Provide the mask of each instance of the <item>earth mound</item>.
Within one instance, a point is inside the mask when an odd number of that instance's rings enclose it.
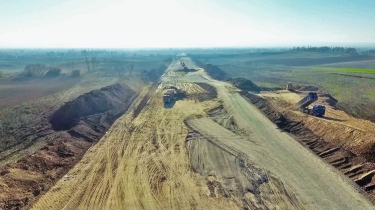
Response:
[[[190,69],[186,67],[185,67],[182,69],[177,70],[177,72],[185,72],[183,73],[195,72],[198,70],[194,69]]]
[[[218,67],[211,64],[205,64],[203,67],[206,71],[213,79],[220,80],[226,80],[231,78],[226,74],[227,73]]]
[[[191,95],[192,98],[196,98],[197,100],[202,102],[203,101],[213,100],[213,99],[217,98],[217,93],[216,89],[212,86],[205,83],[195,83],[198,85],[206,92],[204,93],[200,93],[195,95]]]
[[[231,79],[230,81],[233,85],[242,90],[255,91],[260,91],[260,88],[254,83],[251,80],[243,78],[234,78],[236,79]]]
[[[128,102],[136,95],[136,92],[127,86],[125,85],[117,84],[105,87],[99,90],[95,90],[88,93],[82,95],[72,101],[67,103],[60,108],[51,116],[50,121],[54,130],[68,130],[77,125],[81,125],[80,121],[99,121],[101,125],[106,121],[110,120],[111,116],[115,116],[130,105]],[[102,116],[94,116],[100,114]]]
[[[318,91],[319,89],[319,88],[315,86],[308,85],[306,86],[301,86],[297,89],[300,91]]]
[[[338,100],[333,97],[332,95],[328,94],[322,94],[318,96],[321,97],[325,97],[324,100],[324,102],[328,103],[330,106],[334,106],[335,108],[336,104],[337,106]]]
[[[142,80],[145,82],[149,82],[149,81],[153,82],[157,82],[158,81],[160,77],[168,67],[172,61],[172,60],[173,59],[169,58],[165,60],[164,60],[158,69],[152,69],[144,74]]]

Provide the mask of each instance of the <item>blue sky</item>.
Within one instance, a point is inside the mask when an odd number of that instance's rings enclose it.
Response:
[[[214,47],[237,46],[262,47],[308,45],[375,45],[375,11],[375,1],[369,0],[230,0],[95,0],[0,0],[0,47],[12,47],[51,48],[62,47],[66,48],[79,47],[99,48],[176,47]]]

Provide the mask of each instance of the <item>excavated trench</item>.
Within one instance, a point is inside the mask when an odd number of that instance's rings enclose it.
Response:
[[[50,110],[39,115],[37,119],[33,119],[32,124],[19,131],[14,131],[14,136],[18,141],[22,141],[19,146],[15,145],[14,148],[0,148],[0,163],[2,167],[0,171],[0,209],[27,209],[42,195],[46,192],[74,166],[83,156],[87,150],[101,138],[116,119],[125,113],[131,106],[141,91],[140,89],[133,89],[122,83],[109,86],[84,94],[60,107],[58,110]],[[159,68],[150,70],[144,75],[142,79],[144,83],[157,83],[160,77],[173,59],[165,59]],[[41,144],[40,149],[15,161],[8,164],[4,162],[11,156],[17,155],[36,143]],[[147,102],[150,94],[146,94],[140,104],[135,109],[134,114],[137,116]],[[152,86],[149,93],[151,93],[154,86]]]
[[[138,95],[139,91],[136,91],[124,84],[117,84],[105,87],[99,90],[95,90],[80,96],[72,101],[65,104],[49,116],[46,116],[41,122],[44,128],[43,132],[47,134],[41,139],[36,138],[34,141],[44,142],[44,146],[31,155],[24,157],[1,168],[0,173],[0,209],[22,209],[30,207],[35,201],[61,178],[65,175],[67,171],[75,165],[92,145],[97,142],[117,118],[125,113],[129,108]]]
[[[304,122],[300,121],[294,121],[277,111],[270,102],[265,99],[245,91],[241,91],[240,94],[251,103],[255,105],[259,109],[273,122],[278,126],[280,130],[287,132],[295,137],[296,140],[304,146],[312,151],[321,158],[339,170],[353,180],[358,185],[357,189],[362,193],[369,195],[372,201],[375,194],[375,183],[373,180],[375,173],[375,167],[374,163],[366,161],[366,158],[357,155],[337,145],[334,145],[326,141],[322,138],[316,135],[304,125]]]

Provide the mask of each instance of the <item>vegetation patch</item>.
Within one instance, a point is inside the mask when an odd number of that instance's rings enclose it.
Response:
[[[351,68],[343,68],[327,67],[317,67],[315,68],[316,70],[331,71],[343,73],[360,73],[371,74],[375,74],[375,69],[367,69]]]

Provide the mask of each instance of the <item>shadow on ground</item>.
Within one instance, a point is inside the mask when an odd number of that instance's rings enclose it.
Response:
[[[174,100],[173,100],[169,103],[164,103],[164,108],[169,109],[173,108],[174,104],[175,106],[176,101]]]
[[[186,99],[184,98],[188,98],[187,97],[186,93],[182,92],[183,93],[178,93],[174,96],[177,97],[169,103],[164,103],[164,108],[169,109],[173,108],[174,104],[175,106],[176,101]]]
[[[324,119],[332,121],[343,122],[346,120],[342,120],[334,118],[324,116],[324,117],[321,118]]]

